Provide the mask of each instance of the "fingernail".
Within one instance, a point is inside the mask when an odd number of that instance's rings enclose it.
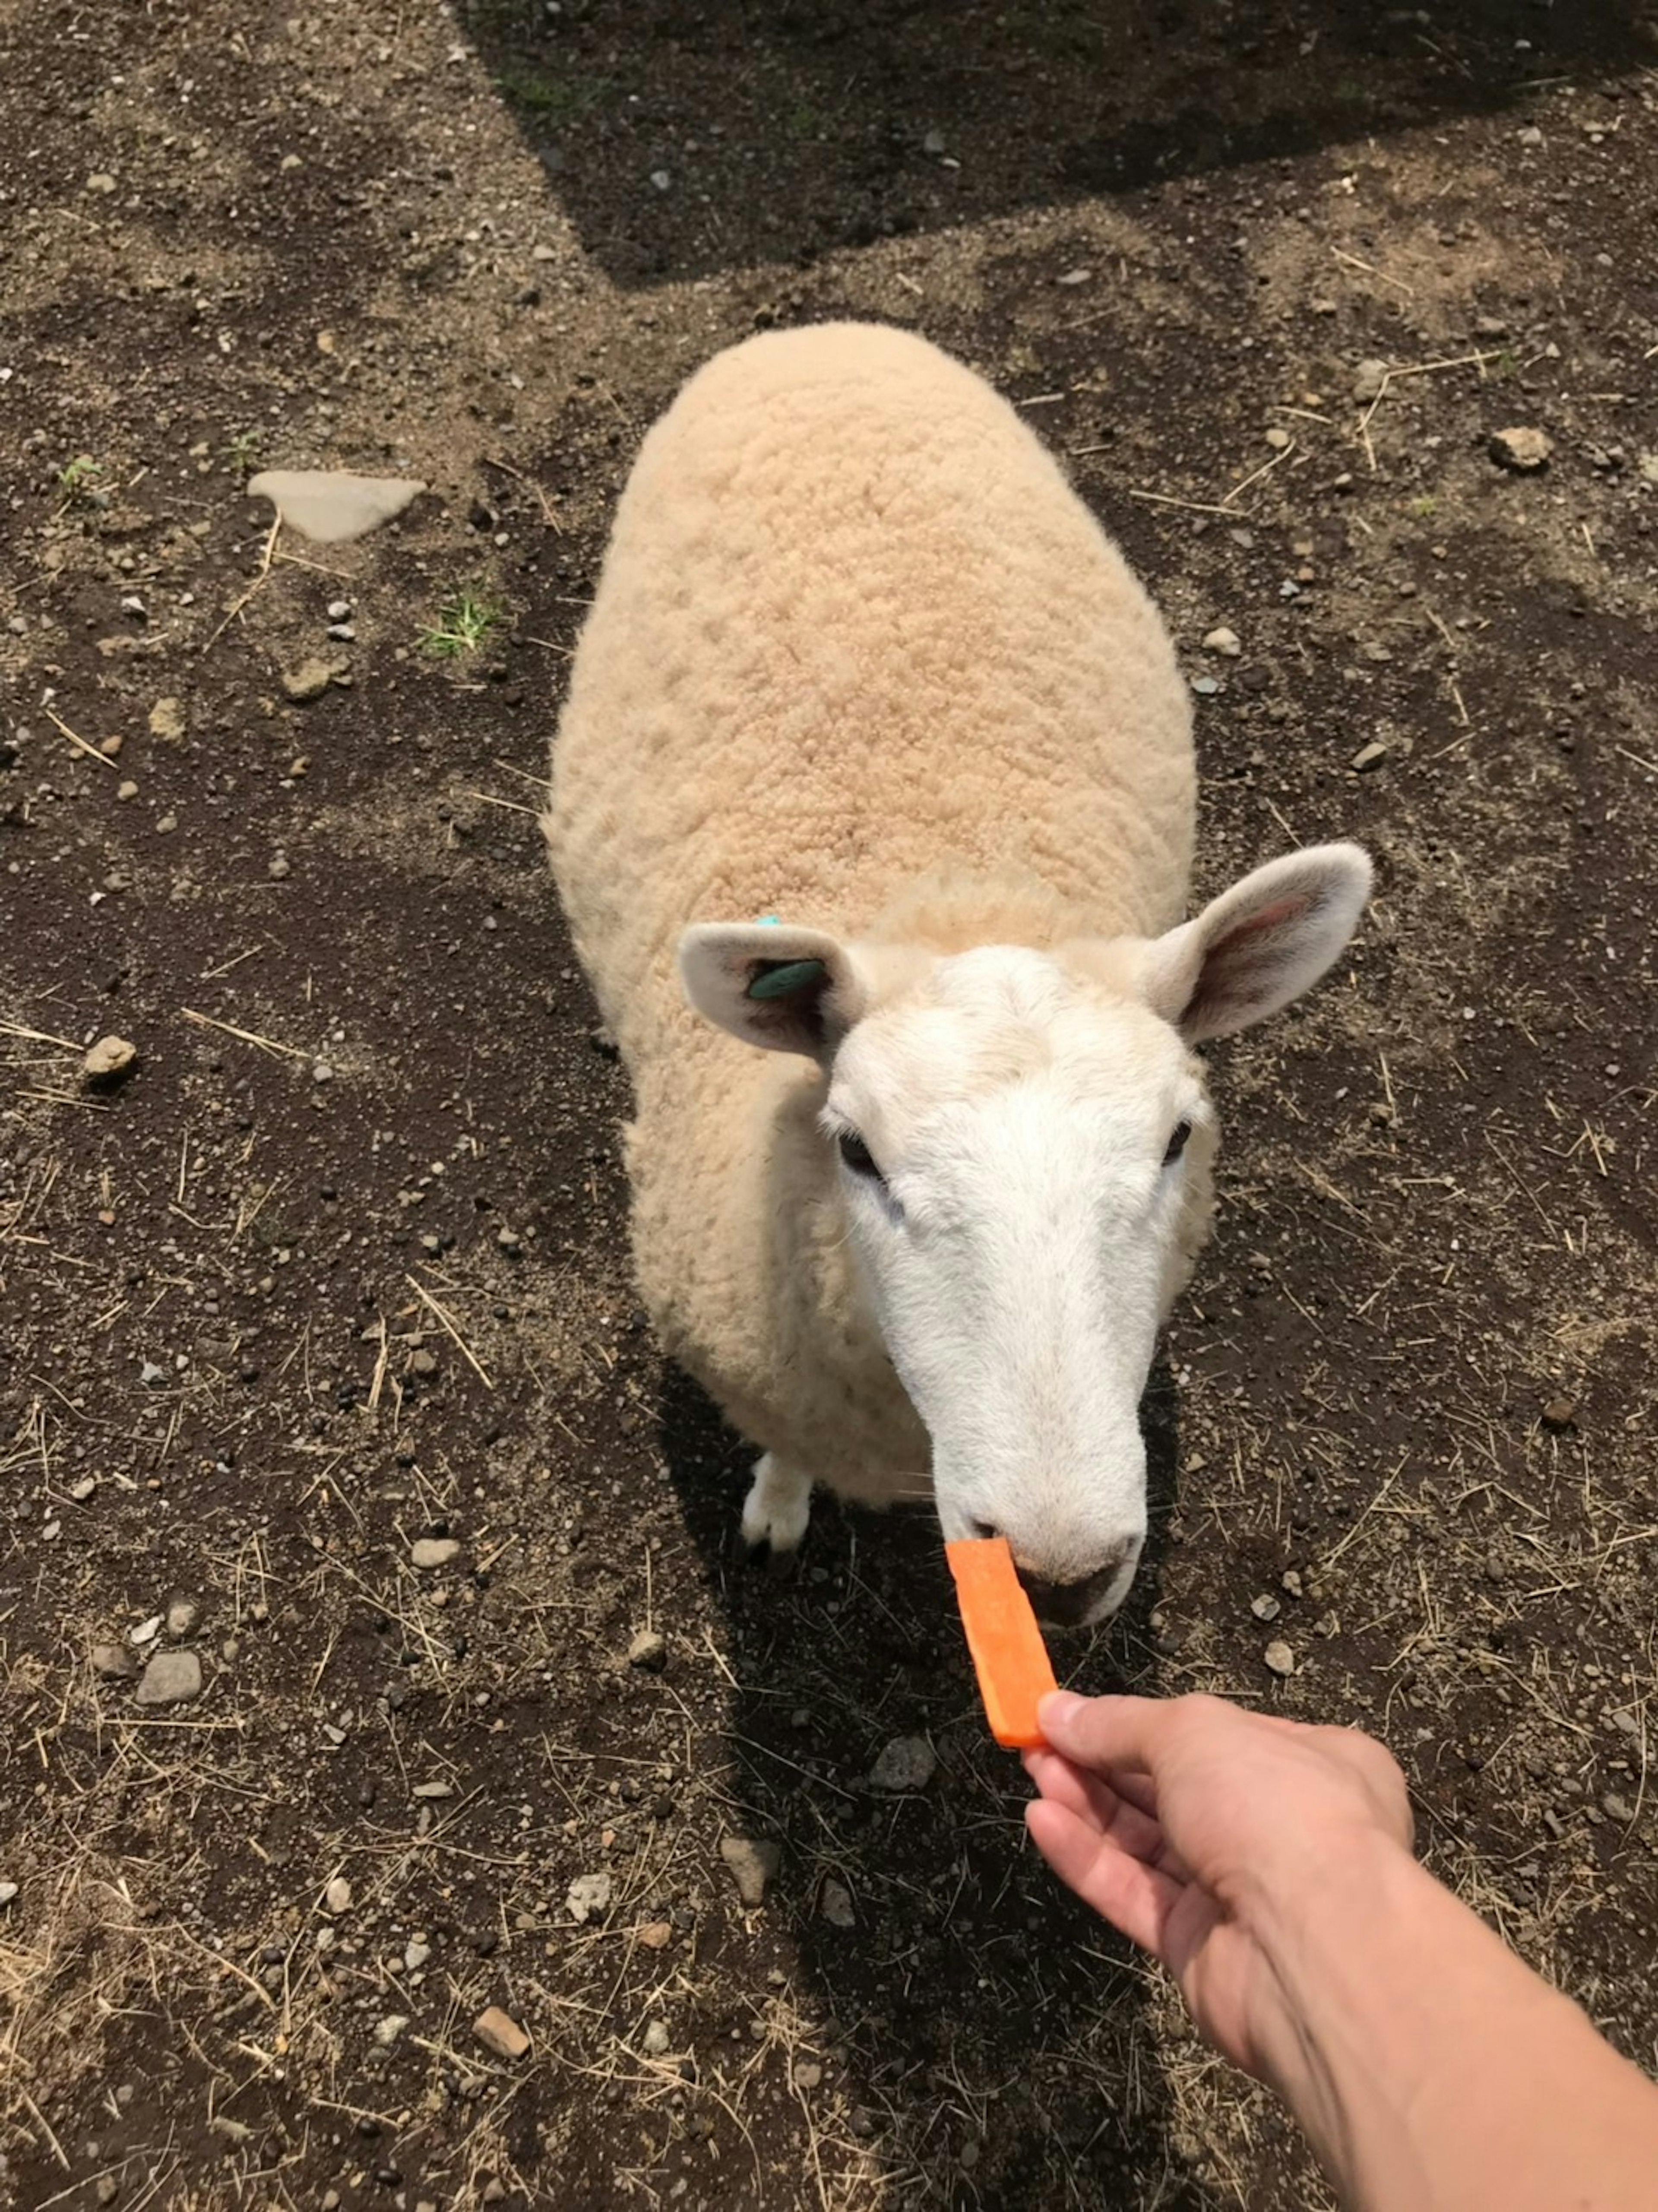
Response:
[[[1078,1693],[1064,1690],[1057,1690],[1045,1694],[1039,1702],[1037,1711],[1039,1723],[1046,1731],[1064,1727],[1085,1702]]]

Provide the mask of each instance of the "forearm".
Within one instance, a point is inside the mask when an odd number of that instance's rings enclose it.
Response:
[[[1388,1848],[1370,1866],[1307,1890],[1284,1909],[1272,1946],[1297,2034],[1272,2059],[1272,2072],[1345,2201],[1359,2212],[1650,2212],[1658,2200],[1658,2091],[1599,2037],[1580,2010],[1529,1972],[1478,1918],[1402,1853]]]

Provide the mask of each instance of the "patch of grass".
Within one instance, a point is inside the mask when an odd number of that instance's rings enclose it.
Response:
[[[1417,519],[1427,520],[1436,512],[1437,501],[1435,496],[1430,495],[1423,495],[1412,500],[1410,504],[1410,511]]]
[[[597,77],[572,82],[527,64],[506,64],[495,73],[496,86],[508,103],[536,116],[552,120],[567,120],[596,104],[611,88],[611,80]]]
[[[249,473],[262,438],[262,433],[256,428],[238,432],[228,440],[221,450],[221,458],[227,468],[234,473],[244,476]]]
[[[58,473],[58,481],[59,488],[70,501],[88,501],[100,489],[103,472],[101,465],[91,455],[81,454],[70,460]]]
[[[418,635],[419,649],[433,658],[458,659],[477,653],[505,621],[504,612],[499,605],[476,591],[467,589],[453,594],[443,603],[434,621],[422,629]]]

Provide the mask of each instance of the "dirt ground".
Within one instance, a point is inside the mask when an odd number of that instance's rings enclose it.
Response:
[[[820,1507],[799,1577],[778,1585],[731,1559],[744,1455],[653,1355],[629,1290],[616,1145],[625,1091],[567,946],[533,817],[567,664],[630,453],[684,373],[755,326],[851,313],[908,323],[962,353],[1029,412],[1163,604],[1198,692],[1203,891],[1297,839],[1355,834],[1377,854],[1381,888],[1351,960],[1305,1007],[1214,1055],[1226,1135],[1220,1224],[1147,1398],[1158,1499],[1152,1552],[1126,1619],[1060,1660],[1083,1686],[1204,1687],[1380,1731],[1407,1766],[1428,1860],[1644,2065],[1658,2067],[1658,1483],[1655,1480],[1654,846],[1658,843],[1658,38],[1625,9],[874,5],[258,8],[6,0],[0,10],[0,1066],[1,2200],[26,2208],[690,2207],[1296,2208],[1326,2199],[1275,2106],[1198,2046],[1163,1982],[1072,1905],[1022,1844],[1023,1777],[983,1735],[933,1534]],[[276,537],[246,478],[269,465],[412,473],[431,487],[397,523],[349,547]],[[918,1735],[938,1756],[925,1788],[892,1796],[869,1781],[884,1745]],[[744,1903],[721,1843],[781,1847],[762,1904]],[[82,1054],[112,1033],[137,1048],[125,1080],[89,1083]],[[1552,441],[1529,473],[1493,457],[1508,428]],[[503,2057],[473,2027],[493,2004],[531,2039]]]

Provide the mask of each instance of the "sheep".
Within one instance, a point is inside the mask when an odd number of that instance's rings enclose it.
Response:
[[[1154,606],[1034,434],[976,374],[909,333],[849,322],[757,336],[717,356],[692,377],[645,440],[623,494],[554,742],[545,836],[574,945],[634,1085],[626,1146],[637,1287],[659,1340],[760,1454],[741,1520],[744,1540],[784,1558],[804,1537],[813,1485],[872,1506],[930,1499],[944,1540],[1004,1533],[1042,1619],[1074,1626],[1107,1617],[1129,1589],[1147,1530],[1146,1468],[1138,1414],[1160,1326],[1208,1234],[1216,1127],[1195,1047],[1272,1014],[1317,980],[1344,950],[1370,891],[1370,862],[1350,843],[1308,848],[1263,865],[1184,921],[1196,812],[1190,698]]]

